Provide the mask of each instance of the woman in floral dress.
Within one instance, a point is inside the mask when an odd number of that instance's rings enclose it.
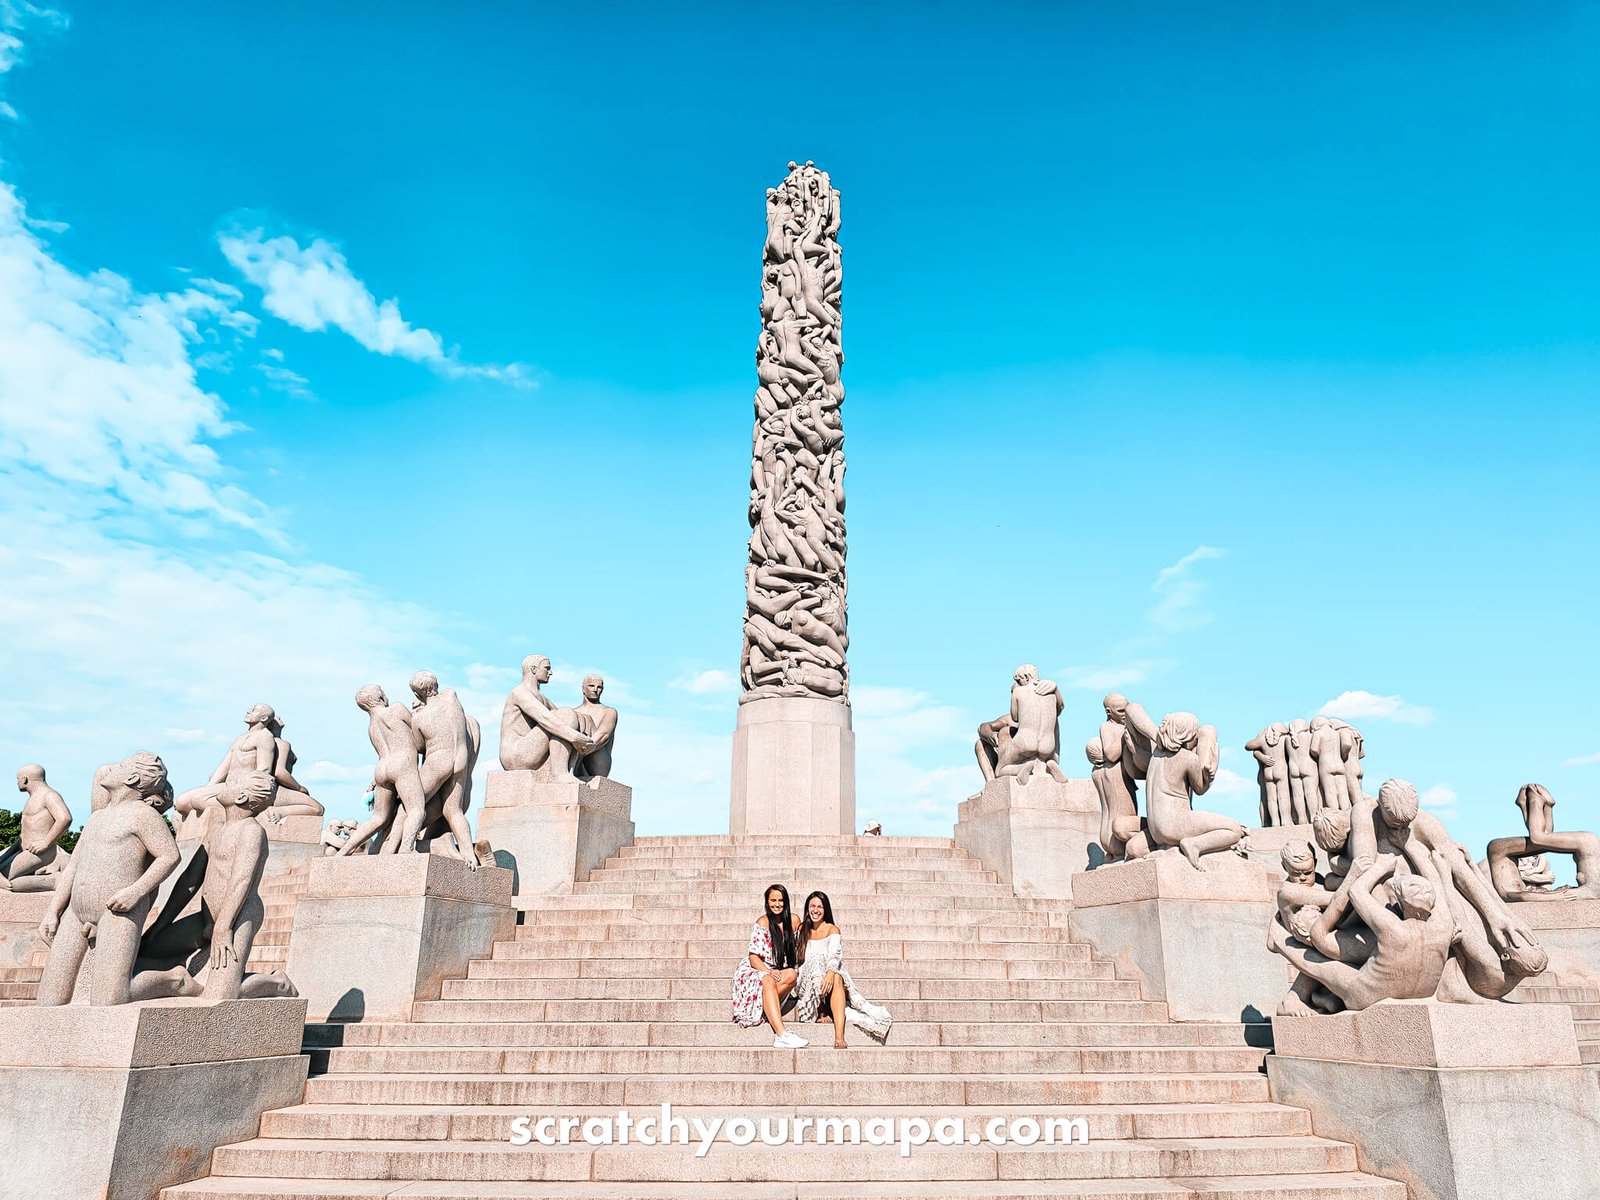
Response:
[[[807,1044],[806,1040],[785,1028],[781,1013],[783,1001],[795,987],[797,972],[796,934],[799,924],[799,917],[789,911],[789,894],[783,885],[772,885],[765,893],[765,911],[753,926],[746,959],[736,967],[732,985],[732,1019],[742,1027],[754,1027],[766,1019],[775,1031],[774,1048],[797,1048]]]

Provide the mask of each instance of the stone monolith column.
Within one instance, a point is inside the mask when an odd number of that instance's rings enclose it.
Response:
[[[792,168],[781,185],[768,191],[751,483],[749,556],[740,708],[734,737],[730,829],[733,834],[837,835],[854,833],[854,744],[848,697],[843,441],[841,363],[839,196],[826,174],[809,162]]]

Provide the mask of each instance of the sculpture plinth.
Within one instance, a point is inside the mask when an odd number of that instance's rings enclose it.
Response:
[[[734,736],[730,833],[735,834],[849,835],[855,831],[855,744],[849,706],[817,699],[772,697],[741,704]]]
[[[1390,999],[1358,1012],[1273,1018],[1276,1052],[1266,1060],[1273,1101],[1309,1109],[1317,1135],[1355,1142],[1361,1170],[1404,1181],[1413,1200],[1499,1200],[1520,1194],[1562,1200],[1588,1200],[1595,1194],[1592,1164],[1600,1160],[1600,1067],[1581,1064],[1570,1008],[1556,1005],[1462,1004]]]
[[[514,870],[514,894],[519,898],[570,890],[634,840],[634,827],[631,817],[631,788],[607,778],[580,780],[569,776],[556,778],[540,772],[520,770],[493,772],[488,775],[485,804],[478,818],[478,835],[491,845],[496,865]]]
[[[1085,780],[1058,781],[1041,770],[1024,779],[1004,775],[988,782],[981,793],[959,804],[955,842],[998,875],[1000,882],[1011,884],[1016,895],[1040,898],[1072,899],[1072,877],[1100,863],[1104,857],[1099,845],[1099,803],[1093,784]]]
[[[23,1007],[0,1010],[0,1096],[0,1136],[9,1148],[27,1147],[26,1159],[11,1158],[0,1182],[0,1196],[8,1200],[39,1197],[93,1197],[99,1200],[148,1200],[163,1189],[207,1174],[214,1148],[255,1136],[263,1112],[301,1101],[310,1060],[300,1052],[307,1002],[301,998],[215,1001],[169,1000],[110,1006]]]
[[[36,953],[43,950],[45,946],[38,936],[39,926],[52,900],[51,892],[21,893],[0,891],[0,968],[25,966],[32,961]]]

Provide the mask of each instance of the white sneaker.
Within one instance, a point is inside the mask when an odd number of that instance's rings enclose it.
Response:
[[[791,1031],[786,1032],[774,1038],[773,1047],[777,1048],[792,1049],[807,1046],[807,1041]]]

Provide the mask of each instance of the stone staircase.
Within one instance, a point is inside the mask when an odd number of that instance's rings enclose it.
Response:
[[[1404,1185],[1358,1173],[1353,1147],[1314,1136],[1306,1112],[1270,1102],[1263,1070],[1265,1026],[1178,1024],[1067,932],[1067,903],[1018,898],[949,840],[906,838],[679,837],[641,839],[570,894],[530,899],[518,931],[402,1023],[312,1027],[316,1069],[302,1104],[265,1114],[258,1138],[216,1150],[209,1178],[164,1190],[165,1199],[389,1197],[441,1200],[511,1196],[578,1200],[855,1197],[1091,1197],[1108,1200],[1405,1200]],[[850,1050],[833,1050],[830,1026],[802,1029],[813,1044],[801,1050],[772,1050],[769,1029],[742,1030],[729,1021],[729,981],[770,882],[786,883],[797,906],[812,887],[829,893],[857,982],[897,1019],[886,1047],[852,1029]],[[722,1138],[701,1158],[689,1146],[511,1146],[506,1138],[515,1116],[654,1116],[665,1102],[681,1117],[961,1116],[971,1136],[993,1117],[1084,1117],[1091,1132],[1089,1145],[923,1146],[902,1157],[898,1147],[734,1144]]]
[[[1550,1003],[1571,1005],[1581,1058],[1584,1063],[1600,1064],[1600,987],[1584,985],[1563,985],[1537,982],[1546,974],[1524,983],[1512,996],[1520,1003]]]

